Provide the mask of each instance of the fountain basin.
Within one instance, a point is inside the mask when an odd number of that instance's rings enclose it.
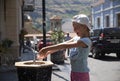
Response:
[[[52,66],[54,64],[50,61],[36,61],[34,64],[33,60],[29,60],[31,61],[26,61],[16,62],[15,65],[17,67],[39,67]]]
[[[52,67],[53,63],[50,61],[36,61],[34,64],[33,60],[29,60],[31,61],[26,61],[16,62],[15,65],[16,69],[17,67],[18,81],[51,81]]]

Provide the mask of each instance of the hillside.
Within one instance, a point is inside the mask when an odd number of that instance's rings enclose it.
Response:
[[[96,0],[45,0],[46,2],[46,20],[50,21],[49,20],[49,18],[54,15],[57,15],[63,18],[63,20],[68,19],[66,18],[71,18],[75,15],[78,14],[83,13],[87,15],[90,15],[91,11],[91,4]],[[37,24],[37,23],[41,24],[42,16],[42,0],[35,0],[35,11],[31,13],[29,13],[32,17],[34,21],[35,22],[36,22],[35,26],[38,28],[41,26]]]
[[[59,15],[64,18],[71,17],[74,15],[81,13],[85,13],[85,14],[89,15],[91,10],[90,6],[92,2],[92,0],[45,0],[46,2],[46,17],[48,17],[48,18],[52,16],[53,15]],[[42,0],[35,0],[35,11],[33,11],[37,14],[35,15],[39,15],[40,18],[42,14]]]

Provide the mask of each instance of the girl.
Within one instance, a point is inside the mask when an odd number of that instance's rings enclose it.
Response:
[[[90,50],[91,44],[91,40],[89,38],[89,33],[90,29],[89,26],[90,28],[89,20],[87,16],[83,14],[79,14],[81,15],[77,15],[73,17],[73,21],[72,22],[74,31],[77,35],[77,36],[70,40],[63,43],[58,44],[42,48],[39,52],[38,57],[38,58],[42,58],[42,59],[46,57],[47,57],[48,54],[52,54],[52,53],[62,49],[71,48],[70,50],[70,54],[71,70],[71,81],[90,81],[89,78],[89,70],[87,64],[87,60]]]

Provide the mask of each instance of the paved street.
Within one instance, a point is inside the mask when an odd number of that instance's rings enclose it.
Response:
[[[90,71],[91,69],[90,73],[91,77],[91,81],[120,81],[120,60],[117,58],[116,58],[115,54],[110,54],[112,55],[108,55],[103,58],[99,59],[97,59],[89,58],[89,61]]]
[[[117,57],[113,54],[112,54],[108,56],[106,56],[102,59],[94,59],[90,57],[89,58],[88,60],[90,69],[90,77],[91,81],[120,81],[120,60],[116,58]],[[70,81],[70,64],[69,59],[67,60],[65,60],[65,64],[63,65],[58,65],[54,66],[54,68],[52,72],[52,77],[51,81]],[[18,81],[17,74],[15,70],[11,71],[3,72],[0,72],[0,81]],[[24,53],[21,58],[23,59],[21,60],[25,60],[29,58],[29,60],[33,59],[33,55],[30,53]]]

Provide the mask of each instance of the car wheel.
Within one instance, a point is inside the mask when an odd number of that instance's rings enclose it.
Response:
[[[120,60],[120,53],[116,53],[117,58],[119,58]]]
[[[99,53],[94,53],[92,57],[96,59],[98,59],[100,57]]]
[[[98,52],[97,48],[94,48],[92,53],[92,57],[96,59],[100,57],[100,53]]]
[[[105,53],[101,53],[101,57],[104,57],[105,55]]]

